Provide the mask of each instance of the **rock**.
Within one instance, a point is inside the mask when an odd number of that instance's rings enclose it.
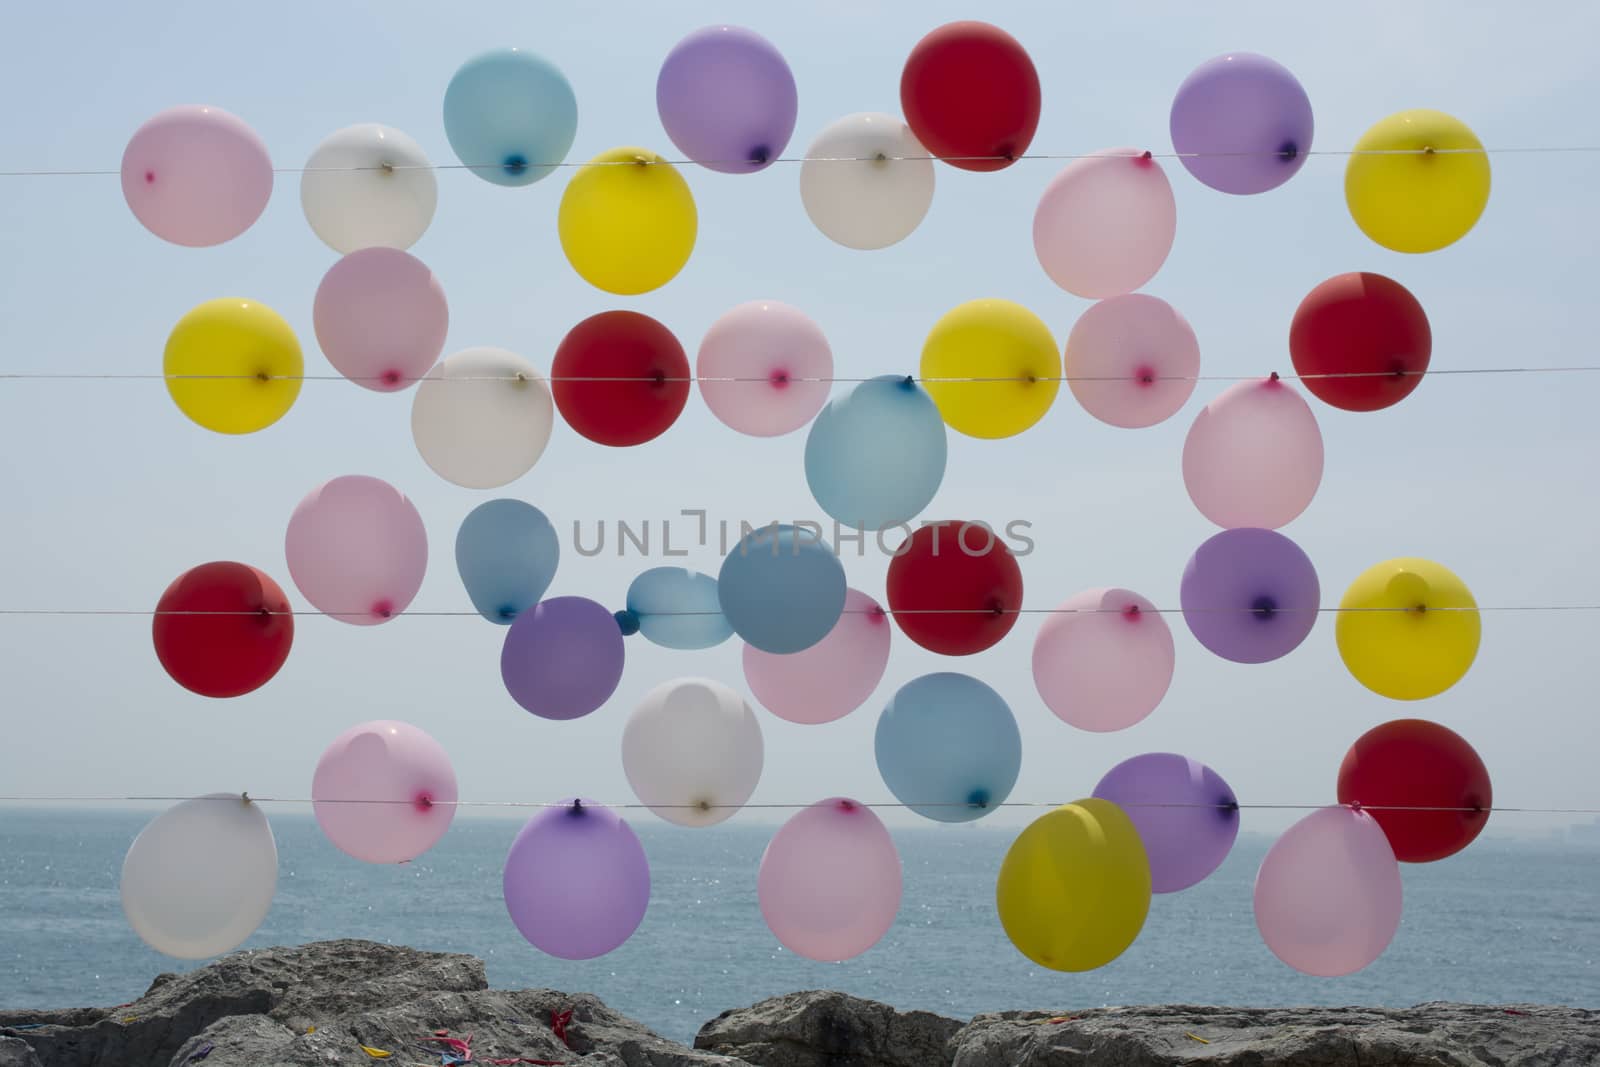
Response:
[[[771,998],[748,1008],[727,1011],[704,1025],[695,1038],[695,1048],[731,1055],[762,1067],[932,1067],[951,1062],[946,1043],[964,1026],[959,1021],[920,1011],[900,1012],[884,1004],[831,991],[807,991]]]
[[[39,1061],[28,1044],[19,1038],[7,1037],[0,1037],[0,1067],[41,1067]]]

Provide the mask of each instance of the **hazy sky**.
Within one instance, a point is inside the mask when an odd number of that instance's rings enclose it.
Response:
[[[151,114],[178,103],[214,103],[253,124],[280,166],[298,167],[333,129],[372,120],[407,130],[437,163],[455,162],[441,129],[441,94],[458,64],[483,48],[518,44],[546,54],[568,72],[580,105],[575,160],[631,143],[673,154],[653,105],[657,66],[679,37],[709,22],[736,21],[763,32],[787,55],[800,87],[794,154],[841,114],[898,110],[898,72],[914,41],[939,23],[976,14],[1002,25],[1031,49],[1045,88],[1036,152],[1078,152],[1125,144],[1167,151],[1171,94],[1194,65],[1230,49],[1265,52],[1296,72],[1316,108],[1315,149],[1346,150],[1372,122],[1403,108],[1436,107],[1459,115],[1492,147],[1600,145],[1592,48],[1600,10],[1581,4],[1344,3],[1336,12],[1281,4],[809,3],[459,4],[383,2],[193,3],[9,10],[0,169],[116,168],[128,135]],[[303,608],[283,560],[284,523],[305,492],[341,473],[375,474],[407,492],[424,514],[433,553],[417,609],[469,609],[452,560],[456,525],[479,501],[510,494],[542,507],[563,532],[565,559],[550,593],[586,595],[618,608],[632,576],[665,560],[571,552],[571,523],[669,518],[690,507],[731,523],[821,517],[802,476],[803,433],[756,441],[718,423],[697,395],[669,433],[635,450],[601,448],[561,425],[535,470],[500,493],[447,485],[420,460],[409,435],[411,392],[382,396],[343,381],[308,382],[288,416],[264,432],[236,439],[205,432],[178,413],[161,382],[0,382],[1,608],[148,609],[178,573],[208,559],[236,559],[267,569]],[[262,691],[228,702],[194,697],[166,678],[151,649],[148,617],[0,617],[0,793],[181,794],[222,790],[304,797],[326,742],[366,718],[409,719],[448,748],[467,799],[550,801],[571,794],[630,801],[617,743],[637,698],[667,678],[704,674],[744,689],[738,643],[688,654],[629,639],[627,673],[608,706],[579,722],[542,722],[503,692],[497,663],[504,630],[476,618],[405,618],[371,629],[304,615],[286,668]],[[872,733],[880,706],[905,680],[936,669],[973,672],[1009,699],[1025,740],[1016,800],[1067,801],[1087,794],[1107,767],[1142,750],[1180,751],[1217,767],[1245,803],[1329,803],[1340,756],[1362,731],[1390,718],[1421,714],[1458,730],[1484,754],[1503,806],[1595,807],[1597,613],[1486,613],[1479,662],[1455,689],[1421,705],[1390,702],[1356,684],[1338,660],[1330,616],[1285,660],[1240,667],[1207,654],[1173,615],[1179,665],[1166,702],[1140,726],[1109,736],[1074,731],[1042,706],[1027,667],[1040,617],[1025,617],[997,648],[957,661],[934,656],[897,634],[888,675],[870,703],[839,724],[800,728],[760,711],[768,758],[756,801],[801,804],[833,794],[889,800],[873,764]],[[868,254],[833,245],[808,223],[791,163],[745,177],[687,168],[701,223],[693,259],[672,284],[638,299],[604,295],[575,276],[555,239],[556,208],[569,170],[522,189],[499,188],[460,170],[440,173],[438,215],[413,252],[438,273],[451,305],[448,350],[503,345],[546,369],[562,335],[585,315],[622,306],[657,316],[693,352],[709,323],[740,301],[770,297],[805,309],[827,332],[841,376],[914,372],[925,332],[946,309],[980,296],[1010,297],[1041,314],[1061,342],[1087,304],[1050,284],[1031,251],[1033,204],[1061,163],[1027,160],[996,174],[940,167],[930,215],[902,245]],[[1300,298],[1325,277],[1352,269],[1388,273],[1416,293],[1432,320],[1435,369],[1598,363],[1593,322],[1600,154],[1497,155],[1488,213],[1460,244],[1421,258],[1385,252],[1357,231],[1342,202],[1343,158],[1314,157],[1279,191],[1240,199],[1207,190],[1168,160],[1180,212],[1176,248],[1147,291],[1172,302],[1197,329],[1205,374],[1288,372],[1287,325]],[[1357,416],[1314,404],[1326,440],[1327,474],[1311,508],[1285,530],[1317,564],[1326,605],[1366,566],[1401,554],[1434,558],[1457,570],[1485,606],[1600,603],[1594,470],[1600,375],[1430,377],[1397,409]],[[166,333],[191,306],[220,295],[254,298],[280,311],[300,334],[310,374],[328,372],[310,324],[312,294],[335,257],[303,221],[296,175],[280,175],[268,211],[244,237],[210,250],[176,248],[139,227],[112,177],[0,178],[0,295],[6,372],[159,372]],[[1037,549],[1022,561],[1028,607],[1051,607],[1083,588],[1119,584],[1173,607],[1186,558],[1214,530],[1185,495],[1178,458],[1190,420],[1223,385],[1202,382],[1184,412],[1153,430],[1121,431],[1091,420],[1065,388],[1041,424],[1006,442],[951,436],[948,474],[928,516],[1031,522]],[[885,557],[847,558],[850,583],[882,598]],[[1245,829],[1273,830],[1289,816],[1249,811]],[[1504,814],[1491,826],[1536,828],[1558,821]],[[678,562],[715,573],[715,547]]]

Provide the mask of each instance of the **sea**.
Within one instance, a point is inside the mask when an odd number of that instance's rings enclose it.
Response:
[[[1600,1006],[1600,850],[1595,839],[1481,839],[1455,858],[1404,868],[1405,914],[1397,936],[1383,957],[1362,972],[1338,980],[1303,977],[1276,960],[1257,935],[1251,909],[1252,879],[1271,838],[1243,834],[1226,863],[1208,881],[1181,893],[1156,896],[1140,938],[1120,959],[1094,972],[1067,975],[1038,968],[1018,953],[1003,935],[994,904],[994,875],[1017,830],[970,824],[893,830],[904,868],[904,897],[896,925],[876,947],[855,960],[823,965],[785,951],[763,924],[756,897],[756,868],[775,825],[732,822],[692,830],[635,818],[652,867],[652,898],[641,928],[619,950],[593,961],[569,962],[547,957],[520,939],[501,898],[501,867],[519,822],[462,814],[436,848],[410,864],[378,867],[351,860],[328,844],[309,815],[272,813],[281,874],[272,911],[246,948],[352,936],[484,958],[492,987],[587,991],[666,1037],[686,1042],[716,1014],[779,993],[821,987],[964,1019],[983,1011],[1023,1008],[1063,1011],[1115,1004],[1406,1005],[1436,1000]],[[160,956],[137,940],[122,916],[117,883],[123,854],[151,813],[0,807],[0,1008],[115,1005],[138,998],[157,974],[199,966]]]

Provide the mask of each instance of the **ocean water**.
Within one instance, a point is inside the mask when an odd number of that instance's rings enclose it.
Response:
[[[1406,911],[1398,936],[1381,960],[1358,975],[1332,980],[1300,976],[1277,961],[1258,938],[1251,912],[1252,877],[1270,839],[1245,835],[1213,878],[1186,892],[1155,897],[1143,934],[1123,957],[1094,973],[1058,974],[1033,966],[1006,941],[992,902],[995,873],[1015,831],[972,825],[894,830],[905,871],[905,895],[897,923],[880,945],[852,962],[819,965],[782,950],[761,919],[755,895],[756,866],[774,826],[734,823],[695,831],[635,818],[652,865],[653,895],[643,926],[620,950],[598,960],[574,963],[551,959],[525,944],[509,921],[500,894],[501,862],[519,826],[514,820],[461,816],[436,849],[412,864],[377,868],[349,859],[328,844],[308,815],[270,813],[280,849],[280,882],[272,911],[250,947],[354,936],[485,958],[491,985],[588,991],[668,1037],[685,1041],[718,1012],[785,991],[823,987],[958,1017],[1007,1008],[1076,1009],[1111,1004],[1178,1002],[1246,1005],[1343,1004],[1407,1005],[1428,1000],[1559,1003],[1600,1008],[1600,849],[1570,843],[1481,840],[1450,861],[1405,868]],[[145,948],[122,919],[117,886],[121,859],[149,813],[0,809],[0,1008],[124,1004],[143,992],[157,973],[193,967]]]

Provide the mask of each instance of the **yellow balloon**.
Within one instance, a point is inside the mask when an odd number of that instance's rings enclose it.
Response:
[[[1009,437],[1026,430],[1042,418],[1058,394],[1062,363],[1056,343],[1046,324],[1027,308],[1005,299],[981,299],[965,303],[942,316],[926,339],[921,360],[922,378],[976,378],[997,380],[972,382],[928,381],[924,383],[948,425],[970,436],[989,439]]]
[[[1437,695],[1457,683],[1472,665],[1480,643],[1481,625],[1475,599],[1457,576],[1442,565],[1423,559],[1397,558],[1371,567],[1355,580],[1344,595],[1336,627],[1337,646],[1347,668],[1358,681],[1380,695],[1400,700],[1417,700]]]
[[[1480,141],[1466,125],[1449,115],[1426,108],[1392,114],[1369,129],[1358,142],[1346,168],[1345,194],[1352,217],[1365,234],[1381,246],[1400,252],[1425,253],[1446,247],[1468,233],[1484,211],[1490,193],[1490,163]]]
[[[578,274],[597,288],[616,294],[633,295],[656,289],[670,281],[686,265],[696,240],[697,211],[688,185],[676,166],[643,148],[621,147],[601,154],[577,171],[563,194],[558,217],[559,236],[564,252]]]
[[[304,366],[300,344],[287,322],[269,307],[249,300],[225,297],[200,304],[181,318],[170,334],[165,348],[164,370],[170,395],[184,414],[203,427],[220,433],[241,434],[258,431],[276,422],[291,408],[300,391]]]
[[[1125,812],[1111,801],[1092,798],[1061,806],[1035,820],[1014,840],[1001,865],[997,886],[998,912],[1006,934],[1021,953],[1040,966],[1059,971],[1087,971],[1109,963],[1129,947],[1141,931],[1152,898],[1149,862],[1138,832]]]

